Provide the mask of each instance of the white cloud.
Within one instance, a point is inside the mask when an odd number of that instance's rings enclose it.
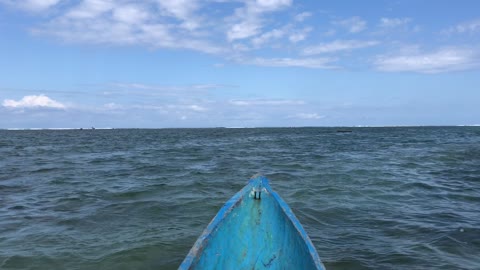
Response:
[[[227,88],[236,87],[232,85],[220,84],[195,84],[188,86],[192,88],[192,89],[203,90],[209,90],[214,89]]]
[[[186,29],[191,30],[197,29],[199,27],[200,23],[195,14],[195,12],[198,8],[198,0],[157,0],[158,4],[169,14],[182,21],[183,21],[181,26]]]
[[[411,19],[409,18],[387,18],[385,17],[380,19],[380,23],[379,26],[385,28],[393,28],[405,25],[411,22]]]
[[[152,49],[185,49],[224,56],[224,60],[244,64],[273,67],[335,68],[336,58],[319,56],[335,56],[327,53],[344,52],[379,45],[378,41],[362,41],[353,39],[339,40],[317,44],[307,43],[307,38],[312,35],[313,29],[308,23],[308,18],[312,16],[312,12],[299,12],[298,6],[289,9],[293,4],[293,0],[144,0],[140,1],[122,0],[83,0],[73,1],[47,0],[26,0],[22,1],[0,0],[0,3],[7,3],[11,5],[19,5],[28,3],[41,9],[52,8],[52,12],[46,12],[33,21],[44,21],[32,30],[34,34],[52,37],[68,42],[107,45],[134,46],[143,46]],[[322,35],[346,34],[343,29],[351,33],[358,33],[367,29],[367,21],[360,17],[355,16],[332,21],[323,31],[330,30]],[[397,51],[397,54],[378,57],[375,62],[378,68],[384,70],[394,69],[394,63],[399,63],[402,56],[409,56]],[[389,18],[385,17],[380,19],[377,26],[387,28],[396,27],[410,23],[411,18]],[[454,26],[452,31],[464,33],[478,31],[480,20],[475,20]],[[143,86],[144,90],[152,89],[161,90],[195,89],[195,86]],[[402,60],[416,61],[416,53]],[[266,50],[258,50],[269,46],[276,49],[264,54]],[[290,18],[289,22],[279,21],[279,18]],[[294,43],[302,42],[303,47],[299,48]],[[435,64],[431,64],[436,71]],[[307,57],[316,55],[320,57]]]
[[[166,91],[177,91],[200,90],[210,90],[222,88],[229,88],[234,87],[233,85],[215,84],[202,84],[180,85],[157,85],[138,83],[113,83],[112,86],[123,89],[138,90]]]
[[[256,65],[260,66],[277,67],[292,67],[315,68],[322,68],[326,69],[335,68],[330,64],[336,59],[330,58],[323,57],[325,58],[254,58],[253,60],[243,61],[243,63]]]
[[[233,51],[238,52],[242,52],[240,53],[251,51],[252,49],[251,47],[244,45],[246,44],[237,43],[233,43],[232,46]]]
[[[448,34],[457,33],[461,34],[466,33],[471,33],[480,32],[480,19],[476,19],[471,21],[461,23],[447,29],[448,30],[443,31]]]
[[[161,110],[165,112],[168,112],[169,110],[180,111],[184,111],[182,112],[189,111],[200,112],[204,112],[208,111],[208,108],[198,105],[194,104],[190,105],[178,104],[168,104],[166,105],[136,105],[133,107],[134,109],[155,110]]]
[[[105,109],[112,110],[117,110],[125,108],[123,107],[125,106],[121,105],[111,102],[111,103],[104,104],[103,106]]]
[[[181,104],[143,104],[123,105],[111,102],[103,105],[103,109],[111,111],[128,110],[147,110],[160,111],[166,113],[170,111],[181,111],[186,112],[184,111],[205,112],[209,110],[209,109],[203,106],[195,104],[189,105]]]
[[[32,10],[41,11],[49,8],[53,6],[54,6],[60,2],[60,0],[29,0],[25,1],[22,1],[26,4],[24,4],[28,9]]]
[[[295,43],[299,42],[303,40],[305,40],[306,36],[306,34],[304,33],[297,33],[293,34],[289,36],[289,40],[293,43]]]
[[[230,100],[229,103],[236,106],[275,106],[296,105],[304,105],[305,103],[304,101],[300,100],[278,99],[248,99],[240,100],[236,99],[238,100]]]
[[[314,29],[311,27],[307,27],[301,30],[297,31],[296,31],[289,36],[289,40],[294,43],[296,43],[306,39],[307,35]]]
[[[351,33],[357,33],[362,31],[366,29],[367,28],[367,24],[364,20],[357,16],[352,17],[347,19],[334,21],[333,24],[343,27]]]
[[[438,73],[451,71],[464,70],[478,67],[480,63],[479,53],[471,49],[457,48],[444,48],[436,51],[427,53],[413,52],[408,53],[408,51],[395,55],[379,56],[374,63],[377,68],[382,71],[392,72],[401,71],[405,71],[425,73]]]
[[[192,0],[144,0],[140,1],[122,0],[83,0],[64,2],[57,0],[33,0],[16,2],[9,0],[0,0],[0,3],[42,3],[46,7],[55,7],[55,12],[47,13],[39,19],[40,23],[30,28],[31,33],[38,36],[52,37],[68,43],[76,43],[121,46],[143,46],[152,49],[184,49],[225,56],[227,58],[248,58],[248,53],[268,45],[280,49],[285,49],[291,43],[296,43],[305,40],[313,28],[305,25],[301,28],[297,25],[310,16],[310,12],[298,13],[291,18],[292,22],[279,26],[275,17],[269,16],[274,12],[283,12],[293,4],[293,0],[236,0],[234,4],[229,1],[214,0],[210,1]],[[271,58],[273,59],[254,58],[248,63],[266,66],[291,66],[324,67],[325,59]],[[214,12],[211,5],[219,9]],[[222,15],[218,15],[220,9]]]
[[[239,39],[243,39],[256,35],[260,30],[262,26],[261,25],[257,19],[249,19],[251,20],[246,20],[239,23],[235,24],[229,29],[227,33],[227,37],[229,41],[233,41]]]
[[[197,7],[197,5],[196,0],[157,0],[158,4],[164,8],[167,11],[174,16],[181,19],[184,19],[191,15],[193,12]]]
[[[201,31],[192,31],[200,26],[200,21],[194,13],[196,9],[196,1],[192,0],[173,1],[145,1],[127,2],[119,0],[84,0],[76,4],[64,6],[57,16],[49,19],[42,25],[33,29],[31,33],[56,37],[67,42],[116,45],[142,45],[155,48],[188,49],[213,54],[218,54],[226,51],[222,46],[214,45],[207,37],[200,35]]]
[[[237,87],[236,85],[218,84],[207,84],[209,83],[202,84],[180,85],[161,85],[137,83],[125,82],[120,82],[116,83],[111,83],[98,85],[103,88],[102,93],[104,97],[112,98],[119,97],[125,97],[130,99],[138,97],[143,98],[168,98],[169,100],[176,99],[182,100],[182,103],[197,102],[196,98],[203,98],[216,90],[221,91]]]
[[[170,33],[169,26],[155,22],[143,23],[151,15],[143,7],[130,5],[121,5],[113,1],[97,0],[85,0],[79,4],[68,9],[66,13],[55,18],[42,27],[33,30],[33,33],[55,36],[67,41],[72,42],[118,44],[122,45],[139,44],[143,44],[154,45],[164,47],[172,46],[174,41]]]
[[[65,105],[46,96],[42,94],[43,95],[36,95],[24,96],[21,100],[17,101],[10,99],[5,99],[2,104],[4,107],[9,108],[46,108],[65,109],[66,107]]]
[[[114,6],[114,3],[110,1],[98,0],[84,0],[78,5],[71,8],[64,16],[65,18],[76,19],[89,19],[94,18],[104,13],[112,10]]]
[[[290,42],[295,43],[299,42],[306,39],[308,35],[313,29],[312,27],[305,27],[302,29],[296,29],[293,24],[288,24],[280,28],[273,29],[260,35],[256,37],[251,39],[252,45],[253,43],[254,48],[259,48],[266,44],[270,43],[274,47],[279,47],[281,43],[277,40],[287,37]]]
[[[121,22],[123,22],[129,24],[141,23],[143,22],[150,17],[150,14],[141,7],[139,6],[129,5],[125,5],[127,6],[120,6],[116,8],[115,9],[113,15],[114,18]]]
[[[290,6],[292,4],[292,0],[256,0],[255,3],[258,9],[259,8],[267,10],[275,10],[286,6]]]
[[[227,31],[227,39],[231,41],[248,38],[256,35],[260,32],[263,27],[263,15],[266,13],[276,11],[283,8],[290,6],[292,4],[292,0],[258,0],[254,1],[245,1],[245,6],[241,8],[236,9],[235,14],[229,19],[233,22]]]
[[[252,43],[256,46],[260,46],[267,42],[271,40],[276,39],[282,38],[285,34],[284,30],[278,29],[274,29],[274,30],[267,32],[253,39],[252,38]]]
[[[207,108],[197,105],[189,105],[184,108],[198,112],[203,112],[208,110]]]
[[[371,41],[349,40],[336,40],[329,43],[324,43],[314,46],[306,47],[303,51],[303,55],[314,55],[318,54],[331,53],[341,51],[347,51],[369,47],[374,46],[380,43],[377,41]]]
[[[304,12],[297,14],[294,18],[294,20],[298,22],[302,22],[311,16],[312,16],[312,13],[308,12]]]
[[[0,3],[3,3],[12,7],[29,11],[34,12],[39,12],[44,11],[56,5],[61,1],[59,0],[0,0]]]
[[[308,119],[320,119],[325,118],[325,116],[317,114],[318,113],[300,113],[293,115],[288,118]]]

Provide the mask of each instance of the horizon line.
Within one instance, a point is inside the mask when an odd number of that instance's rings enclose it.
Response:
[[[12,131],[19,130],[103,130],[126,129],[250,129],[273,128],[382,128],[405,127],[480,127],[480,124],[462,124],[460,125],[356,125],[352,126],[348,125],[321,126],[276,126],[240,127],[224,127],[220,126],[216,127],[98,127],[100,128],[92,127],[66,127],[52,128],[41,128],[37,127],[31,128],[0,128],[0,130],[8,130]]]

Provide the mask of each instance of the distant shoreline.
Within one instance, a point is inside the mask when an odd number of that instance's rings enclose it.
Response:
[[[120,129],[124,130],[129,129],[258,129],[281,128],[338,128],[342,129],[349,128],[347,129],[354,128],[402,128],[439,127],[480,127],[480,124],[473,124],[471,125],[397,125],[375,126],[360,125],[358,126],[306,126],[286,127],[276,126],[268,127],[205,127],[162,127],[150,128],[146,127],[138,128],[127,127],[117,128],[104,127],[98,128],[59,128],[0,128],[0,130],[18,131],[21,130],[27,131],[40,130],[77,130],[81,131],[96,130],[109,130]]]

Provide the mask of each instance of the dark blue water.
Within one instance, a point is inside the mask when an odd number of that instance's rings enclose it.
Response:
[[[413,128],[351,128],[353,132],[341,133],[334,128],[104,130],[26,131],[0,131],[0,269],[176,269],[198,236],[225,201],[240,189],[253,174],[261,171],[270,178],[272,186],[291,207],[304,226],[328,269],[480,269],[480,127]]]

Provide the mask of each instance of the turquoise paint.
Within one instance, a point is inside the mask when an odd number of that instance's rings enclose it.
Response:
[[[179,268],[184,269],[325,269],[311,241],[298,220],[289,207],[270,186],[266,177],[256,176],[251,179],[247,185],[230,199],[220,210],[196,242]],[[258,193],[261,192],[260,200]]]

